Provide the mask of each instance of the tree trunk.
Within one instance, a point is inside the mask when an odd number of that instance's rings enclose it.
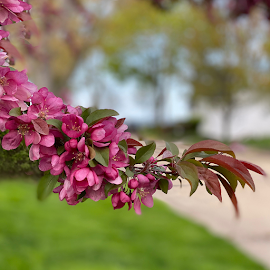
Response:
[[[226,143],[230,143],[231,141],[231,124],[233,112],[233,102],[231,102],[229,103],[224,105],[223,110],[222,130],[222,140]]]

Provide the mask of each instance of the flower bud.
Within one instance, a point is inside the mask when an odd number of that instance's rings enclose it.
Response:
[[[135,179],[131,179],[128,183],[128,187],[131,189],[136,189],[137,188],[139,184],[137,180]]]

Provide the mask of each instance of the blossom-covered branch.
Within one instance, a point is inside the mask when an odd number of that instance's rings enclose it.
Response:
[[[140,142],[132,139],[124,119],[116,119],[118,114],[115,110],[77,107],[64,104],[61,98],[57,97],[46,88],[38,89],[33,83],[29,82],[26,71],[18,71],[6,66],[4,51],[3,51],[0,66],[0,131],[8,131],[1,142],[4,150],[15,150],[22,142],[29,150],[29,160],[34,161],[39,160],[39,169],[45,173],[38,185],[38,198],[43,201],[52,191],[59,194],[60,200],[65,200],[70,205],[75,205],[88,199],[96,201],[110,198],[114,209],[123,208],[127,203],[129,211],[132,207],[137,214],[141,214],[141,203],[148,207],[153,207],[153,195],[158,189],[167,194],[173,186],[173,180],[188,181],[191,187],[191,195],[196,191],[199,185],[204,185],[209,193],[214,195],[222,202],[221,186],[223,184],[238,214],[237,200],[234,192],[239,182],[243,187],[247,185],[255,192],[255,185],[248,170],[264,175],[264,171],[256,165],[236,159],[235,154],[227,145],[216,141],[208,140],[196,143],[180,154],[176,145],[168,142],[163,150],[155,157],[156,146],[154,142],[144,145]],[[2,1],[2,8],[18,15],[29,8],[29,5],[21,1],[11,0]],[[0,11],[4,23],[13,17],[9,14]],[[6,37],[6,32],[0,32],[1,37]]]

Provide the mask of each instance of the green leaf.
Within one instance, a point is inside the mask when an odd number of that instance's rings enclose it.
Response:
[[[90,160],[88,163],[90,167],[96,167],[98,164],[99,163],[94,160]]]
[[[169,183],[168,180],[164,179],[160,179],[158,182],[160,188],[166,195],[168,192]]]
[[[124,173],[122,173],[121,176],[123,182],[118,186],[120,186],[124,185],[127,181],[127,177],[128,178],[126,174]]]
[[[177,163],[176,168],[178,172],[181,177],[187,179],[191,186],[191,189],[190,196],[195,192],[198,186],[199,182],[198,173],[197,169],[195,165],[185,161],[182,161]]]
[[[162,172],[165,172],[166,170],[167,169],[161,166],[156,166],[155,165],[154,170]]]
[[[96,154],[94,159],[102,165],[106,167],[108,167],[109,163],[109,149],[108,147],[102,148],[95,147],[94,149]]]
[[[86,195],[86,191],[84,191],[78,195],[77,196],[77,201],[84,197]]]
[[[57,148],[57,154],[60,155],[65,151],[65,147],[63,146],[61,146]]]
[[[19,107],[15,107],[17,108],[14,108],[9,111],[9,115],[11,116],[15,116],[16,117],[22,115],[21,108]]]
[[[97,110],[97,108],[95,107],[91,107],[85,108],[81,106],[80,106],[82,110],[81,118],[82,117],[85,123],[86,120],[88,116],[89,118],[89,115],[93,112]]]
[[[166,149],[170,151],[173,155],[174,156],[178,156],[179,154],[179,150],[178,148],[174,143],[170,142],[166,142]]]
[[[60,130],[61,131],[62,131],[61,127],[62,129],[62,121],[61,121],[57,119],[49,119],[45,121],[47,122],[47,124],[54,126]]]
[[[115,185],[108,182],[105,186],[104,189],[105,196],[107,197],[109,192],[112,190],[119,188],[118,187],[118,185]]]
[[[156,146],[155,142],[154,142],[150,144],[142,147],[138,150],[135,156],[135,162],[138,163],[142,163],[146,161],[151,157],[152,157],[156,148]]]
[[[193,159],[189,159],[185,161],[193,164],[198,167],[204,167],[204,166],[200,161]]]
[[[128,147],[126,140],[123,140],[119,142],[118,145],[121,150],[125,153],[127,153]]]
[[[11,67],[9,67],[11,71],[17,71],[15,68]]]
[[[209,157],[214,155],[218,153],[217,151],[210,151],[204,152],[206,151],[203,151],[199,152],[195,152],[188,154],[185,156],[184,156],[182,160],[185,161],[196,157],[203,158]]]
[[[87,118],[91,113],[91,108],[83,108],[82,111],[81,117],[82,117],[85,122]]]
[[[135,160],[132,156],[128,156],[129,158],[129,164],[132,166],[136,164]]]
[[[41,201],[47,198],[52,192],[56,184],[59,177],[59,175],[54,176],[49,173],[45,173],[45,174],[40,180],[37,189],[37,196],[38,200],[42,200]]]
[[[129,177],[133,177],[134,175],[134,173],[128,168],[130,167],[126,167],[126,175]]]
[[[85,122],[90,126],[94,124],[100,120],[104,118],[112,116],[115,116],[120,115],[116,111],[108,109],[104,109],[100,110],[97,110],[91,113],[87,118]]]

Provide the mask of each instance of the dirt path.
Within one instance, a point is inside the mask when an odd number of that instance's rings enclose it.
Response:
[[[190,187],[187,181],[184,181],[181,189],[178,181],[173,188],[167,195],[157,191],[155,197],[169,204],[174,209],[182,215],[187,217],[197,222],[206,226],[212,232],[228,239],[244,252],[263,264],[270,270],[270,152],[265,152],[247,148],[235,153],[238,159],[245,160],[256,164],[262,167],[268,175],[268,177],[264,177],[260,175],[252,174],[256,187],[255,193],[248,187],[243,188],[238,186],[236,192],[240,213],[240,218],[236,219],[233,207],[224,189],[222,191],[224,202],[220,203],[217,198],[208,194],[203,187],[199,187],[196,193],[189,197]],[[165,145],[159,142],[157,142],[158,147],[156,151],[160,151]],[[177,144],[181,150],[189,147],[177,142]]]

